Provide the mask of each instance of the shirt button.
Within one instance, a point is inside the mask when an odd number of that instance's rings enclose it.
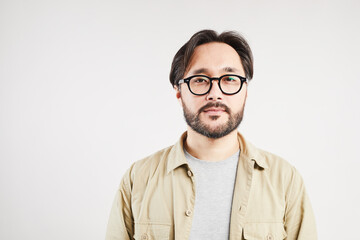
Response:
[[[145,233],[141,236],[141,240],[147,240],[148,238],[147,234]]]
[[[191,210],[186,210],[185,215],[189,217],[190,215],[191,217],[192,211]]]
[[[273,240],[274,239],[272,235],[270,234],[267,236],[267,240]]]
[[[187,173],[189,177],[192,177],[193,175],[193,173],[189,170],[188,169]]]
[[[246,205],[241,205],[239,209],[240,214],[243,215],[245,214],[246,210]]]

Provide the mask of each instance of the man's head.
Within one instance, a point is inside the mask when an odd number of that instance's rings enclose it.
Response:
[[[176,90],[176,95],[183,107],[184,115],[189,126],[195,131],[207,137],[215,139],[225,136],[236,129],[240,123],[242,119],[247,93],[247,86],[245,77],[250,80],[253,74],[253,62],[251,50],[245,39],[236,33],[232,32],[225,32],[219,35],[215,32],[211,30],[203,30],[193,35],[191,39],[178,51],[174,58],[171,69],[170,77],[170,81]],[[198,77],[191,77],[199,75]]]

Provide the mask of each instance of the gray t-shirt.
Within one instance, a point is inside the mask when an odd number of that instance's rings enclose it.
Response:
[[[194,175],[195,187],[196,191],[195,198],[195,202],[192,226],[189,240],[196,240],[205,239],[214,240],[220,240],[229,239],[230,221],[232,201],[237,167],[240,151],[240,150],[226,160],[215,162],[200,160],[192,156],[185,150],[185,156]]]

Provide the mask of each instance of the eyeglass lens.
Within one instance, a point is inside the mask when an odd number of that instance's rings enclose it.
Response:
[[[223,92],[228,94],[232,94],[238,92],[242,84],[242,83],[241,79],[237,76],[232,76],[228,75],[230,76],[223,76],[219,81],[220,87]],[[196,76],[192,78],[191,78],[189,82],[189,84],[190,90],[196,94],[204,94],[209,91],[209,90],[211,86],[211,79],[205,76]]]

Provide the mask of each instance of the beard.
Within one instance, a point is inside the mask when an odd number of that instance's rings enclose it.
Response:
[[[183,102],[183,111],[185,119],[187,123],[193,130],[202,135],[209,138],[216,139],[223,137],[227,135],[237,128],[240,124],[242,120],[243,116],[245,101],[240,111],[236,113],[232,113],[231,109],[224,104],[219,102],[213,103],[215,102],[210,102],[205,105],[199,109],[197,113],[194,113],[189,110]],[[227,122],[214,128],[212,128],[201,120],[200,119],[200,114],[210,107],[223,108],[229,117]],[[218,119],[221,116],[210,116],[210,119],[214,121]]]

